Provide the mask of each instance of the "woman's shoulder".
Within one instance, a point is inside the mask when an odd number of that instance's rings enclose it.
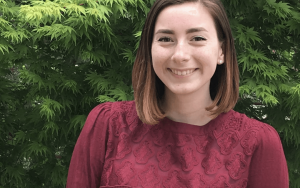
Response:
[[[276,130],[270,125],[266,123],[256,119],[247,116],[247,115],[232,110],[228,112],[221,114],[220,118],[217,118],[214,128],[214,134],[217,139],[230,136],[232,140],[235,140],[236,142],[240,141],[242,146],[248,151],[248,154],[252,153],[254,149],[255,148],[260,145],[268,146],[263,143],[281,143],[279,136]]]
[[[277,144],[281,145],[281,143],[279,135],[275,128],[269,124],[262,121],[263,120],[258,120],[250,117],[245,114],[244,114],[234,111],[235,115],[240,117],[240,128],[239,132],[241,136],[241,144],[243,144],[243,141],[245,146],[250,143],[245,143],[248,142],[256,143],[258,145],[256,146],[262,145],[268,147],[267,143],[271,144],[273,143],[274,144],[279,143]]]
[[[139,120],[136,110],[134,101],[117,101],[115,102],[108,102],[102,103],[98,105],[92,109],[89,115],[93,117],[89,119],[94,119],[96,118],[104,120],[108,124],[114,125],[117,124],[122,126],[129,125]]]
[[[256,130],[262,133],[270,134],[274,134],[278,135],[278,134],[274,127],[267,123],[263,122],[263,120],[259,120],[246,116],[248,115],[242,114],[241,113],[241,117],[243,117],[243,126],[245,130],[252,130],[252,131]],[[237,111],[236,113],[238,113]]]
[[[96,115],[101,115],[110,116],[116,113],[120,114],[129,113],[135,112],[135,102],[133,101],[118,101],[114,102],[106,102],[99,104],[92,109],[89,114]]]
[[[233,129],[241,131],[254,130],[267,130],[276,131],[272,126],[266,123],[261,120],[255,119],[244,114],[233,110],[230,110],[229,112],[221,114],[221,118],[218,119],[218,122],[222,124],[222,129],[230,128]]]
[[[138,120],[138,116],[136,114],[134,101],[122,101],[120,102],[107,102],[99,104],[92,109],[89,114],[85,122],[84,126],[82,130],[82,134],[90,135],[91,134],[95,134],[99,135],[104,138],[107,132],[114,133],[115,136],[118,136],[121,130],[122,129],[127,127],[131,128],[136,126]]]
[[[116,112],[122,113],[126,113],[130,112],[135,111],[135,101],[115,101],[117,102],[113,102],[112,105],[112,110]]]

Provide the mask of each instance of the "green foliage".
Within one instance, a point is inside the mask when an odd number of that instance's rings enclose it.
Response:
[[[67,172],[73,148],[90,110],[99,103],[108,101],[133,100],[133,94],[131,84],[131,70],[145,17],[154,0],[54,0],[7,1],[0,0],[0,135],[0,170],[1,174],[0,187],[54,187],[65,187]],[[300,37],[300,3],[296,0],[277,1],[273,0],[260,1],[223,0],[229,16],[238,54],[238,59],[241,73],[240,90],[240,99],[235,109],[257,119],[270,124],[276,128],[282,140],[289,168],[291,188],[300,188],[300,153],[298,149],[300,142],[300,55],[299,51]]]
[[[131,84],[131,72],[137,38],[133,35],[142,28],[141,22],[145,17],[150,5],[141,0],[119,0],[83,1],[79,0],[13,1],[9,2],[1,0],[0,11],[0,111],[1,118],[0,125],[1,134],[0,169],[1,174],[0,187],[65,187],[68,167],[74,146],[89,111],[100,102],[122,100],[132,100],[133,96]]]

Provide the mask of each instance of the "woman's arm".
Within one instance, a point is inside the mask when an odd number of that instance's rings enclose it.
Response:
[[[95,107],[89,114],[84,126],[76,143],[72,156],[69,169],[67,181],[67,188],[99,188],[105,153],[105,149],[107,140],[107,135],[108,119],[110,116],[111,103],[104,103]]]
[[[289,188],[289,182],[287,165],[280,138],[278,134],[274,128],[269,125],[264,124],[260,132],[258,140],[258,146],[253,154],[251,162],[249,171],[249,175],[248,188]]]

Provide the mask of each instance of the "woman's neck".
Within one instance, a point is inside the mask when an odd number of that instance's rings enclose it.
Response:
[[[166,88],[162,106],[162,107],[167,117],[172,120],[178,122],[188,123],[189,124],[201,126],[207,124],[212,118],[208,115],[210,114],[205,108],[211,105],[212,104],[212,100],[209,93],[207,94],[199,95],[199,93],[195,93],[183,95],[178,95],[173,93],[167,89]]]

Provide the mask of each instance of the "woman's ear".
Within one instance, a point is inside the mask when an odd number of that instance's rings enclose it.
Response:
[[[220,65],[224,63],[224,61],[220,59],[220,61],[219,59],[217,64]]]
[[[218,56],[218,60],[217,64],[220,65],[224,63],[224,54],[223,49],[224,45],[223,47],[223,42],[220,42]]]

